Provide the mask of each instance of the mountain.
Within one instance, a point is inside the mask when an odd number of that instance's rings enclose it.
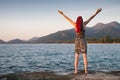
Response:
[[[0,44],[5,44],[6,42],[2,40],[0,40]]]
[[[89,42],[109,42],[107,41],[114,42],[120,42],[120,23],[114,21],[106,24],[101,23],[97,23],[95,26],[91,27],[86,27],[86,34],[85,34],[88,41]],[[67,30],[59,31],[42,37],[34,37],[26,41],[18,39],[14,39],[7,42],[3,41],[4,40],[0,40],[0,44],[8,43],[9,44],[15,44],[30,43],[64,43],[62,42],[67,43],[69,43],[74,42],[75,36],[75,30],[73,29],[69,29]]]
[[[58,31],[58,32],[50,34],[46,36],[41,37],[36,40],[31,41],[31,43],[51,43],[56,42],[57,43],[58,42],[70,40],[73,40],[73,37],[75,37],[74,30],[73,29],[69,29],[69,30]]]
[[[8,40],[7,44],[20,44],[25,43],[27,42],[19,39],[14,39],[9,41]]]
[[[120,38],[120,24],[117,22],[113,22],[105,24],[100,23],[96,24],[93,28],[94,32],[94,36],[99,37],[105,36],[109,36],[111,38]]]
[[[29,41],[27,42],[37,40],[39,37],[34,37],[32,38],[26,41]]]
[[[86,27],[86,37],[87,39],[92,38],[94,37],[99,38],[106,36],[109,36],[109,38],[120,38],[120,23],[113,21],[115,22],[106,23],[108,24],[99,23],[92,27]],[[58,31],[58,32],[50,34],[46,36],[41,37],[35,40],[31,40],[30,43],[52,43],[67,42],[73,42],[75,37],[75,33],[74,29],[70,29],[68,30]]]

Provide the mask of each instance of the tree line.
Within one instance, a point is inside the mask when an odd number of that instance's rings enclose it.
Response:
[[[98,37],[87,38],[88,43],[120,43],[120,38],[112,38],[108,36],[102,36],[104,37],[96,38]]]
[[[97,38],[99,37],[90,37],[86,38],[88,43],[120,43],[120,38],[112,38],[108,36],[105,36],[101,37]],[[75,39],[71,39],[73,40],[58,40],[54,42],[56,43],[74,43]]]

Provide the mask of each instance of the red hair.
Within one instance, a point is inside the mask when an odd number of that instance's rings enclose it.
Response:
[[[81,32],[83,29],[83,20],[82,16],[78,16],[76,22],[76,28],[75,29],[77,33]]]

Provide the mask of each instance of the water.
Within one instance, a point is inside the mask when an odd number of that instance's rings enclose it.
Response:
[[[58,73],[62,73],[60,74],[72,72],[74,71],[74,44],[0,44],[0,74],[4,74],[22,72],[31,72],[38,71],[36,72],[43,71],[52,71]],[[88,44],[88,54],[87,52],[88,58],[88,68],[89,70],[106,71],[115,71],[120,70],[120,44]],[[82,55],[80,55],[79,66],[79,70],[83,70],[84,69],[83,64]]]

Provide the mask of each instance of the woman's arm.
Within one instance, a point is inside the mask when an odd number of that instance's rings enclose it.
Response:
[[[63,11],[58,10],[59,13],[67,20],[75,27],[76,25],[77,24],[73,21],[62,12]]]
[[[100,8],[96,10],[98,11],[94,12],[96,13],[92,15],[89,19],[84,22],[86,26],[98,13],[103,9]]]

